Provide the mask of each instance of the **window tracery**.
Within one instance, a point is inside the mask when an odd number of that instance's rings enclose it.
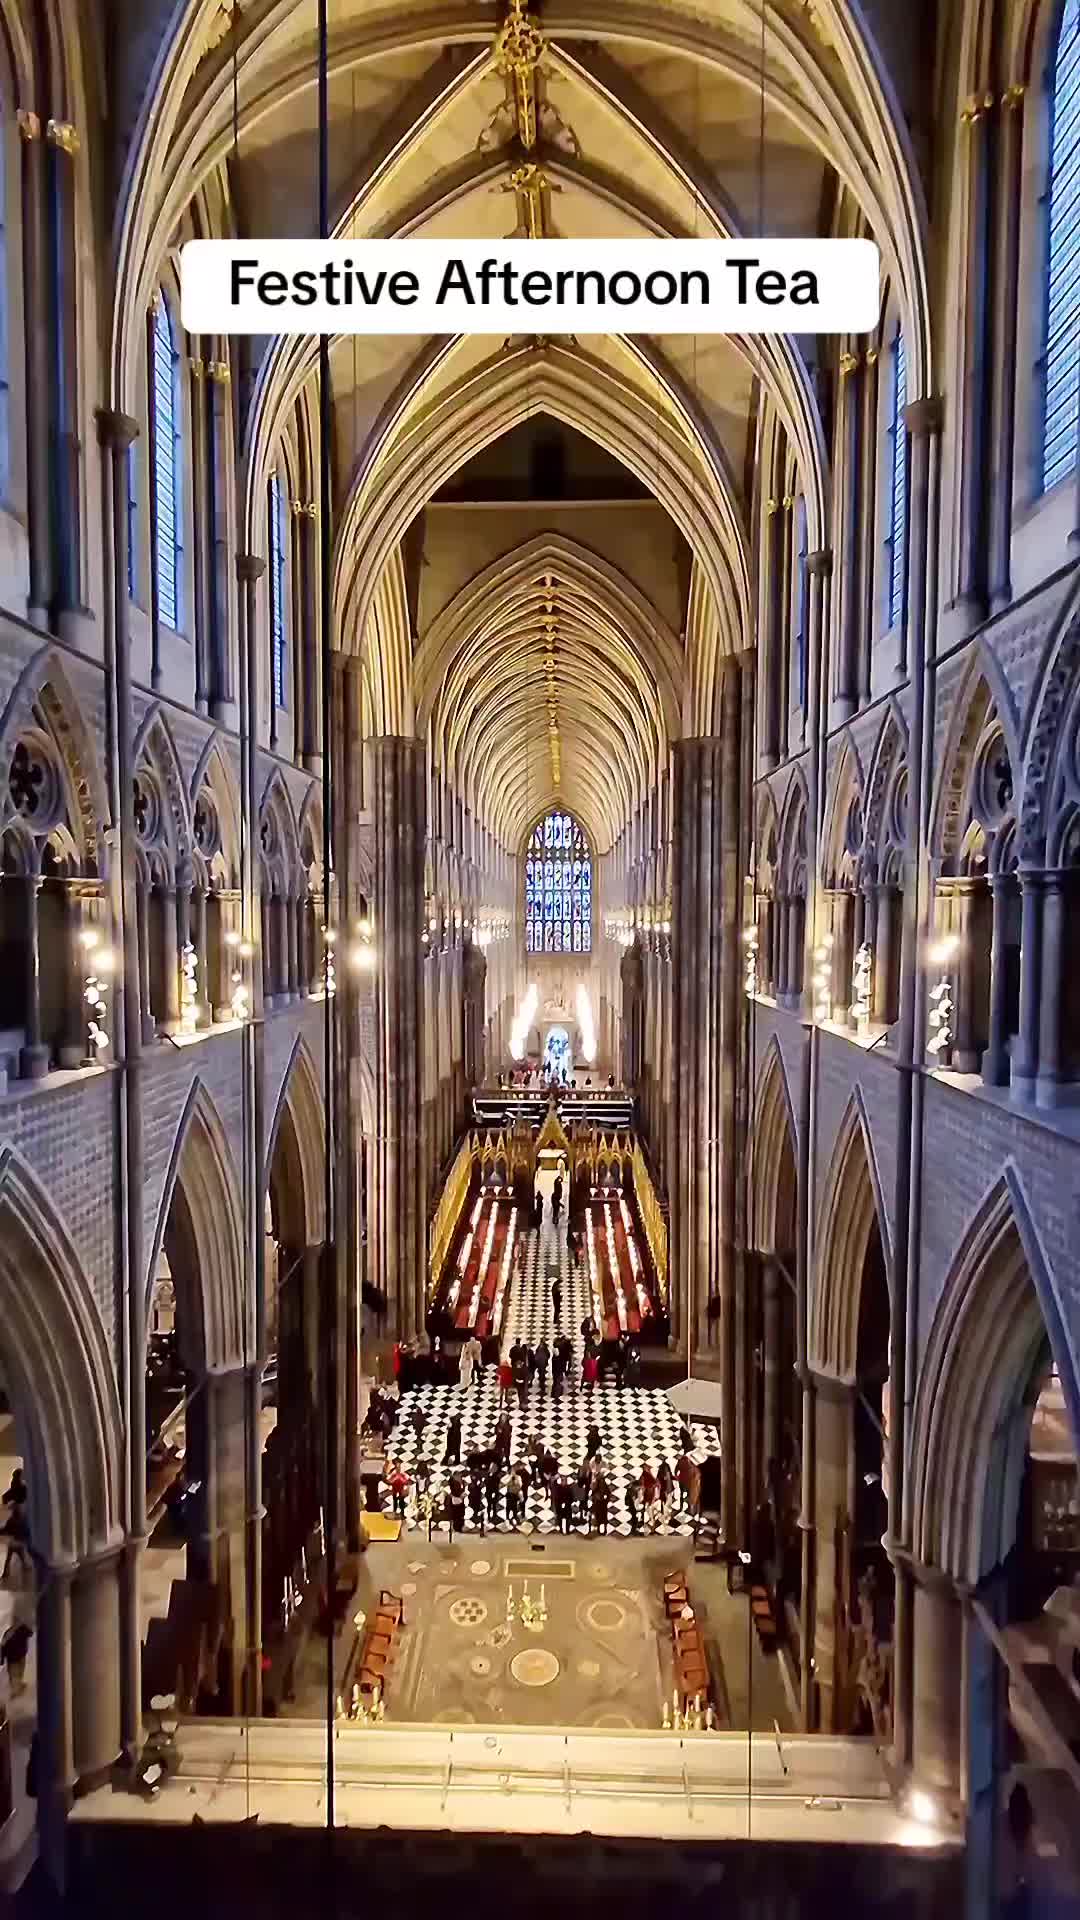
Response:
[[[579,824],[570,814],[554,809],[537,825],[531,836],[525,864],[525,902],[526,949],[527,953],[591,954],[592,944],[592,858],[589,844]]]

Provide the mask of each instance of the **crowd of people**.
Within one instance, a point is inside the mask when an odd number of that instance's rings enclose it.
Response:
[[[603,1437],[595,1421],[591,1422],[581,1463],[568,1468],[533,1430],[518,1458],[513,1459],[511,1418],[504,1408],[486,1447],[474,1449],[462,1461],[462,1415],[455,1412],[447,1425],[442,1464],[449,1471],[444,1488],[435,1488],[435,1470],[427,1445],[428,1419],[418,1405],[408,1415],[417,1442],[417,1458],[410,1475],[403,1462],[387,1458],[382,1476],[395,1513],[404,1522],[426,1524],[429,1540],[436,1528],[447,1524],[451,1536],[465,1528],[467,1513],[474,1529],[482,1534],[501,1523],[504,1504],[507,1523],[514,1529],[541,1516],[546,1495],[558,1530],[564,1534],[584,1526],[590,1535],[606,1533],[612,1523],[612,1495]],[[625,1490],[624,1501],[632,1535],[667,1526],[675,1512],[687,1512],[696,1531],[700,1513],[701,1473],[694,1455],[694,1437],[684,1424],[680,1436],[681,1451],[674,1467],[663,1457],[655,1467],[647,1463]]]

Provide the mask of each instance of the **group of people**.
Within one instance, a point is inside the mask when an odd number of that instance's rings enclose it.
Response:
[[[530,1496],[547,1496],[560,1534],[585,1526],[590,1534],[607,1532],[611,1521],[611,1486],[601,1431],[594,1420],[590,1426],[583,1458],[574,1470],[565,1470],[557,1455],[532,1431],[518,1459],[512,1459],[512,1427],[508,1412],[501,1412],[488,1446],[473,1450],[462,1463],[462,1415],[454,1414],[447,1426],[443,1464],[450,1472],[441,1493],[435,1489],[435,1470],[424,1448],[426,1420],[418,1407],[410,1415],[419,1450],[411,1476],[402,1462],[387,1461],[383,1475],[396,1516],[408,1520],[412,1498],[414,1518],[426,1522],[429,1540],[435,1528],[445,1523],[452,1535],[465,1529],[467,1518],[481,1535],[500,1524],[504,1502],[507,1522],[515,1530],[527,1519]],[[625,1491],[625,1504],[633,1535],[667,1524],[677,1507],[691,1514],[696,1529],[700,1509],[701,1473],[693,1454],[694,1436],[684,1426],[680,1438],[682,1450],[674,1468],[663,1458],[655,1470],[648,1463]]]
[[[578,1084],[577,1075],[573,1068],[564,1064],[560,1066],[549,1065],[528,1067],[497,1074],[496,1083],[500,1089],[504,1087],[529,1089],[533,1087],[549,1089],[555,1087],[576,1088]],[[616,1083],[614,1074],[609,1074],[606,1088],[614,1090]],[[588,1074],[582,1083],[587,1090],[592,1088],[592,1077]]]

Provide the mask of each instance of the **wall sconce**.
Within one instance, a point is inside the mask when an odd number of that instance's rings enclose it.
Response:
[[[336,991],[335,953],[336,931],[332,926],[326,925],[322,928],[325,948],[324,959],[324,983],[327,996],[333,995]]]
[[[84,987],[88,1047],[87,1058],[89,1062],[99,1062],[103,1053],[110,1046],[110,1036],[107,1025],[108,1009],[108,975],[113,971],[114,961],[111,951],[101,944],[101,936],[95,929],[85,928],[80,935],[80,942],[87,956],[88,969]]]
[[[751,998],[755,997],[759,990],[759,937],[756,925],[748,924],[743,932],[744,952],[744,987],[746,995]]]
[[[852,1014],[857,1027],[865,1027],[869,1022],[871,1010],[871,987],[873,958],[871,945],[864,941],[857,950],[853,966],[852,989]]]
[[[816,1022],[827,1022],[831,1015],[831,972],[834,937],[828,932],[814,949],[813,998],[813,1017]]]
[[[950,973],[942,971],[937,982],[929,991],[927,1052],[944,1065],[954,1037],[954,1014],[953,981]],[[957,951],[958,942],[955,936],[947,936],[938,942],[929,950],[928,958],[935,967],[945,969]]]
[[[371,921],[366,918],[357,922],[354,929],[355,937],[349,948],[348,955],[350,969],[355,972],[369,972],[373,970],[376,962],[376,952],[373,941],[373,929]]]

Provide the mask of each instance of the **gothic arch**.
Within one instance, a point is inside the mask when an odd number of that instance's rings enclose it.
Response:
[[[107,796],[98,753],[87,726],[83,709],[68,676],[62,655],[48,646],[33,657],[20,676],[10,696],[0,724],[0,765],[7,767],[21,735],[34,728],[43,732],[50,742],[62,771],[67,813],[84,872],[105,873],[104,829],[108,814]]]
[[[1013,1543],[1020,1483],[1038,1359],[1048,1343],[1058,1367],[1074,1434],[1080,1434],[1080,1394],[1059,1302],[1016,1174],[1010,1166],[987,1197],[960,1244],[930,1330],[916,1393],[911,1440],[913,1471],[913,1550],[917,1559],[973,1586],[1004,1559]]]
[[[36,1548],[51,1566],[78,1561],[115,1543],[121,1535],[120,1476],[124,1450],[116,1385],[105,1333],[91,1288],[71,1241],[44,1191],[10,1146],[0,1151],[0,1312],[3,1376],[14,1409],[19,1442],[26,1459],[32,1537]]]
[[[849,859],[861,864],[863,845],[862,831],[857,836],[858,852],[849,844],[848,829],[853,807],[862,808],[864,797],[864,779],[858,756],[849,732],[845,737],[834,765],[828,777],[828,796],[822,845],[822,878],[826,888],[835,889],[845,884],[845,871]]]
[[[300,852],[296,821],[288,791],[280,769],[275,768],[267,781],[259,808],[260,857],[272,889],[286,897],[292,897],[297,890],[300,870]]]
[[[166,717],[157,703],[151,703],[140,722],[133,745],[132,757],[137,777],[149,770],[158,788],[161,805],[161,840],[168,849],[174,869],[176,860],[190,852],[191,841],[188,793],[175,743]]]
[[[774,1035],[769,1044],[758,1080],[752,1135],[749,1192],[749,1220],[750,1242],[755,1251],[763,1254],[790,1253],[794,1246],[794,1223],[797,1215],[798,1193],[784,1189],[785,1157],[790,1155],[792,1168],[797,1166],[797,1129],[779,1043]],[[788,1234],[780,1230],[785,1221],[791,1222]]]
[[[1036,717],[1028,746],[1023,795],[1021,857],[1034,860],[1045,853],[1046,865],[1058,864],[1063,818],[1080,791],[1080,651],[1080,599],[1072,599],[1071,618],[1053,646]]]
[[[876,877],[883,877],[891,851],[895,850],[900,839],[899,822],[890,818],[898,783],[906,772],[907,735],[899,705],[891,700],[888,704],[873,756],[867,781],[864,814],[864,842],[867,858]]]
[[[298,1035],[287,1066],[267,1142],[265,1176],[275,1209],[275,1225],[279,1241],[296,1251],[321,1245],[325,1237],[325,1199],[324,1178],[325,1126],[322,1097],[314,1065],[304,1039]],[[275,1179],[275,1159],[280,1150],[282,1157],[281,1179]]]
[[[860,1298],[864,1263],[872,1229],[876,1221],[891,1289],[891,1252],[888,1227],[861,1089],[854,1090],[835,1142],[816,1232],[816,1275],[810,1304],[809,1361],[812,1370],[849,1384],[856,1380]]]
[[[241,1201],[233,1161],[220,1115],[203,1082],[195,1077],[178,1128],[158,1213],[146,1283],[148,1301],[167,1231],[179,1234],[184,1260],[170,1260],[179,1300],[184,1276],[175,1272],[178,1264],[189,1272],[193,1286],[182,1306],[193,1345],[186,1362],[203,1370],[231,1371],[249,1360],[244,1264],[240,1231]],[[178,1213],[171,1220],[175,1200]]]
[[[1019,746],[1010,698],[995,665],[984,652],[978,649],[955,697],[945,747],[941,757],[931,819],[931,849],[945,867],[951,871],[959,858],[969,816],[972,779],[980,746],[993,723],[999,724],[1009,757],[1014,784],[1019,785]]]

